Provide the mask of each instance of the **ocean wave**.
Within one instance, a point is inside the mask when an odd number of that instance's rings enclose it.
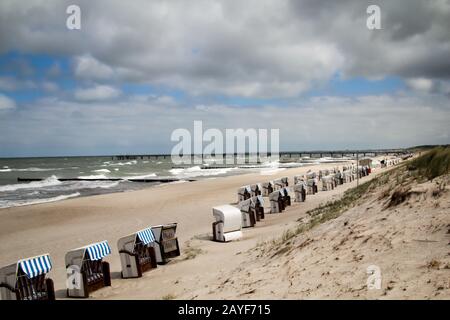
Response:
[[[63,200],[80,196],[80,192],[78,192],[66,195],[61,195],[54,197],[48,198],[36,199],[12,200],[0,200],[0,208],[6,208],[13,207],[30,205],[46,203],[54,202]]]
[[[17,172],[38,172],[55,171],[64,170],[64,168],[43,168],[35,167],[31,167],[29,168],[7,168],[8,172],[12,171]],[[0,170],[1,172],[1,168]]]
[[[57,177],[53,175],[53,176],[41,181],[34,181],[29,183],[25,183],[0,186],[0,192],[15,191],[21,189],[33,189],[46,187],[60,185],[61,183],[57,178]]]
[[[94,170],[91,172],[106,173],[110,173],[111,171],[107,169],[97,169],[99,170]]]
[[[8,168],[4,169],[0,169],[0,172],[10,172],[13,170],[11,169]]]
[[[103,189],[108,189],[116,187],[120,184],[120,181],[78,181],[74,182],[69,182],[71,183],[60,187],[62,191],[65,191],[73,190],[90,189],[94,189],[98,188]]]
[[[120,166],[135,165],[137,164],[137,160],[131,160],[133,161],[123,162],[119,162],[115,163],[107,161],[108,162],[103,162],[103,164],[102,166]]]
[[[92,180],[99,179],[107,179],[109,178],[102,174],[98,175],[94,175],[84,176],[79,176],[76,178],[81,179],[94,179]]]
[[[211,176],[222,175],[226,174],[231,171],[238,169],[238,167],[223,168],[213,169],[203,169],[199,166],[192,166],[194,167],[184,168],[176,168],[169,170],[171,174],[180,178],[190,178],[202,176]]]
[[[131,176],[123,177],[121,178],[125,180],[136,179],[145,179],[154,177],[158,176],[154,173],[149,173],[151,174],[147,174],[138,176]]]

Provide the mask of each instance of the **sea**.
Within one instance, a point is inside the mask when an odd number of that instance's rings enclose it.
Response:
[[[217,164],[216,159],[206,159],[203,164],[175,166],[170,157],[154,159],[140,158],[129,160],[117,160],[117,158],[104,156],[105,157],[63,157],[41,158],[0,158],[0,209],[20,206],[59,201],[71,198],[119,192],[127,192],[162,185],[157,179],[168,179],[173,183],[185,183],[191,180],[212,179],[219,177],[255,172],[259,172],[263,175],[270,175],[292,167],[298,167],[310,165],[317,163],[342,161],[347,159],[323,158],[304,158],[293,161],[268,161],[256,164],[235,164],[229,165]],[[19,181],[19,179],[43,179],[38,181]],[[151,182],[133,182],[132,179],[147,180]],[[58,179],[83,179],[76,181],[62,181]],[[107,179],[121,179],[114,181]],[[238,163],[237,158],[233,163]]]

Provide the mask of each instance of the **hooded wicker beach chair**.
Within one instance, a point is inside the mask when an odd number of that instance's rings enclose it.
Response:
[[[270,193],[272,193],[274,190],[274,185],[273,181],[269,181],[269,182],[262,183],[262,195],[268,197]]]
[[[249,227],[253,227],[256,223],[256,214],[252,207],[252,199],[250,198],[246,200],[239,203],[239,208],[241,212],[242,216],[242,223],[241,223],[243,228]]]
[[[238,203],[239,203],[246,200],[250,198],[251,196],[252,191],[250,186],[243,186],[238,189]]]
[[[253,184],[249,187],[251,187],[251,195],[252,197],[257,196],[262,194],[262,185],[259,183],[255,184]]]
[[[280,192],[280,190],[277,190],[269,194],[270,205],[271,209],[271,213],[280,213],[285,209],[284,202],[282,195]]]
[[[298,202],[304,202],[306,199],[306,183],[302,180],[303,181],[298,181],[298,183],[294,185],[294,189],[295,201]]]
[[[122,269],[121,274],[122,278],[136,278],[141,277],[144,272],[157,267],[156,257],[154,245],[155,245],[155,238],[150,227],[124,237],[118,240],[118,246]]]
[[[111,249],[107,241],[104,241],[95,243],[72,250],[66,253],[65,260],[67,272],[67,297],[78,297],[85,298],[89,297],[89,293],[104,287],[111,286],[110,267],[108,262],[103,261],[103,258],[111,254]]]
[[[157,263],[163,264],[167,263],[170,259],[175,257],[180,256],[180,249],[178,239],[176,234],[177,223],[170,223],[172,224],[167,224],[150,227],[155,238],[155,249],[156,259]]]
[[[251,198],[251,207],[254,211],[256,216],[256,221],[259,221],[265,218],[264,211],[264,202],[265,204],[263,197],[260,195],[256,196]]]
[[[212,209],[214,217],[216,221],[212,223],[213,239],[214,241],[225,242],[236,240],[242,237],[242,214],[239,208],[229,205],[224,205],[220,206],[214,207]]]
[[[52,268],[52,263],[49,255],[47,254],[20,260],[17,262],[0,269],[0,300],[55,300],[54,285],[52,279],[46,277]]]

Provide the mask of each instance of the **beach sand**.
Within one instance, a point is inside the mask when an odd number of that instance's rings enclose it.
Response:
[[[218,292],[223,276],[230,272],[238,272],[248,260],[248,252],[260,243],[280,237],[285,230],[296,225],[296,220],[305,216],[306,211],[330,200],[339,198],[346,189],[356,186],[356,181],[339,186],[333,190],[308,196],[305,203],[295,203],[281,214],[267,214],[265,219],[252,228],[243,229],[243,239],[228,243],[219,243],[211,241],[212,206],[224,204],[236,204],[238,186],[271,180],[287,175],[291,184],[294,175],[337,166],[336,164],[322,164],[300,168],[287,169],[272,175],[261,175],[256,173],[216,178],[184,183],[169,184],[142,190],[72,199],[59,202],[0,210],[0,265],[5,265],[23,258],[49,252],[54,265],[50,275],[54,280],[58,298],[65,298],[65,276],[64,256],[68,250],[94,242],[108,240],[114,252],[105,259],[111,264],[112,286],[92,293],[91,298],[108,299],[163,299],[182,298],[186,299],[233,298],[248,298],[242,290]],[[177,234],[179,239],[182,255],[168,263],[146,273],[139,279],[120,279],[120,261],[116,244],[120,237],[149,226],[173,222],[178,222]],[[250,279],[266,271],[259,267],[252,275],[252,270],[244,270]],[[361,182],[367,181],[386,169],[374,169],[372,175],[362,178]],[[270,291],[263,296],[254,296],[254,298],[281,298],[280,294],[271,295]],[[273,283],[275,287],[278,280],[274,274]]]

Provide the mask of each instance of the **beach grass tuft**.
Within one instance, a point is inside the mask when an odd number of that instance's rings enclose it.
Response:
[[[414,172],[417,177],[430,180],[450,172],[450,147],[438,147],[431,150],[411,161],[408,166],[408,170]]]

